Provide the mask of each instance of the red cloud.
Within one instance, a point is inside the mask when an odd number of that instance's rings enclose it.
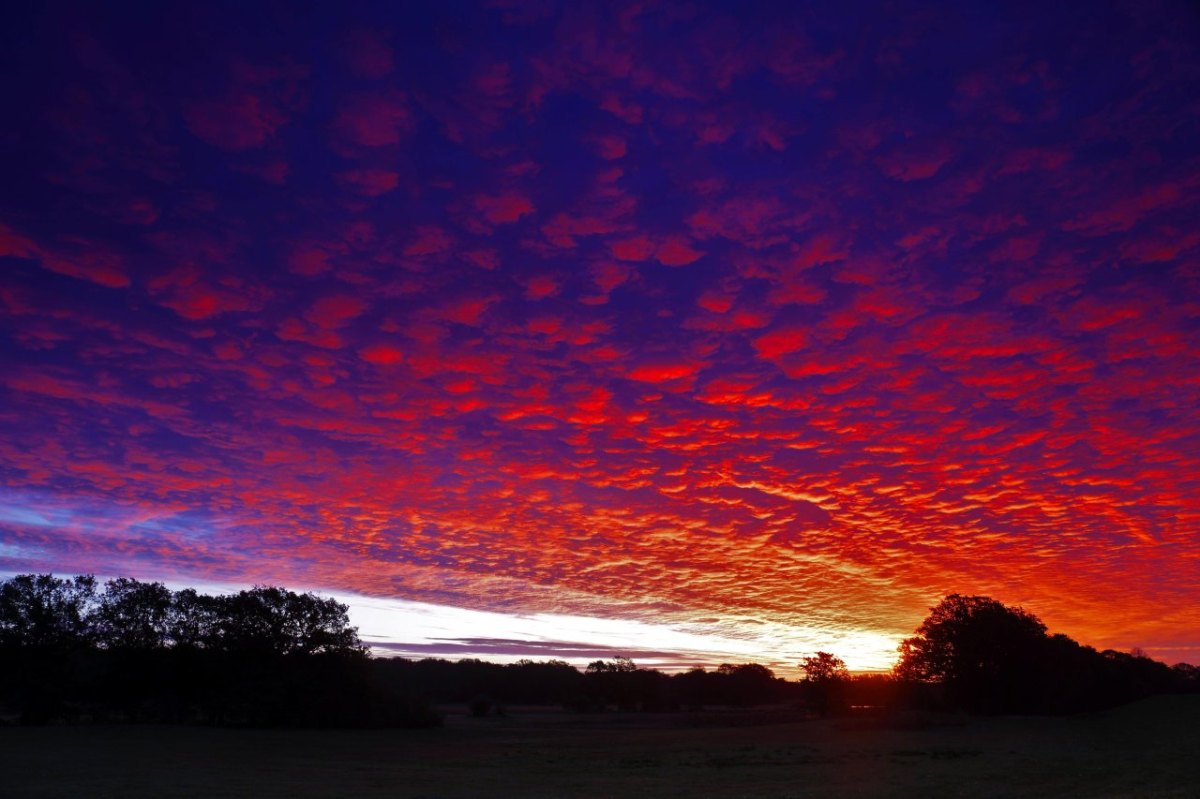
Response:
[[[1121,322],[1144,318],[1147,310],[1134,303],[1106,300],[1099,298],[1088,297],[1078,301],[1066,311],[1066,317],[1072,320],[1080,330],[1093,331],[1115,325]]]
[[[201,277],[199,270],[186,268],[173,271],[149,281],[148,286],[151,292],[158,295],[160,304],[174,311],[182,317],[191,320],[207,319],[224,313],[253,310],[260,304],[244,287],[236,285],[236,281],[230,281],[230,285],[214,285]]]
[[[473,326],[478,325],[484,312],[494,303],[496,298],[492,297],[465,297],[457,300],[443,307],[438,313],[441,318],[461,324]]]
[[[683,326],[687,329],[726,332],[757,329],[765,327],[772,321],[773,313],[761,310],[743,308],[711,316],[705,316],[688,319]]]
[[[807,282],[793,279],[772,288],[768,296],[768,302],[773,305],[802,304],[815,304],[824,301],[828,295],[824,290]]]
[[[527,281],[525,295],[528,299],[537,300],[553,296],[559,292],[560,286],[557,280],[550,276],[543,275],[534,277]]]
[[[293,273],[308,276],[314,276],[330,269],[329,258],[344,248],[340,243],[330,244],[298,244],[291,252],[288,258],[288,265]]]
[[[416,256],[436,255],[448,251],[451,247],[453,242],[447,233],[442,228],[433,226],[425,226],[418,229],[416,236],[403,250],[405,255]]]
[[[126,272],[124,257],[98,242],[76,237],[68,237],[66,248],[45,248],[38,245],[32,240],[17,233],[7,226],[0,224],[0,257],[7,256],[36,259],[48,270],[111,288],[124,288],[132,283]]]
[[[752,249],[761,249],[787,241],[789,237],[785,232],[791,225],[787,211],[779,201],[772,197],[745,196],[729,198],[718,205],[697,211],[687,218],[687,223],[697,237],[704,238],[719,236],[738,242]]]
[[[389,344],[373,344],[359,350],[360,357],[367,362],[379,365],[391,365],[402,362],[404,358],[403,351]]]
[[[596,146],[599,151],[602,158],[609,160],[614,160],[619,159],[625,156],[627,151],[626,141],[622,138],[617,136],[600,136],[595,139]]]
[[[604,97],[601,101],[599,107],[630,124],[640,124],[643,119],[644,110],[642,106],[630,100],[611,93]]]
[[[697,301],[697,305],[707,310],[717,313],[727,313],[733,306],[735,298],[733,295],[716,291],[708,291],[701,295]]]
[[[218,360],[227,361],[235,361],[239,360],[243,357],[244,353],[241,347],[235,342],[231,340],[225,340],[213,344],[213,354]]]
[[[631,379],[640,382],[659,383],[670,382],[692,377],[702,368],[702,364],[687,362],[667,362],[661,363],[644,364],[629,371],[627,376]]]
[[[702,257],[704,253],[689,246],[686,240],[680,237],[669,237],[655,248],[655,257],[660,263],[670,266],[682,266],[690,264]]]
[[[41,251],[41,264],[49,270],[73,277],[82,279],[111,288],[123,288],[130,285],[130,280],[124,269],[123,260],[118,254],[98,251],[85,251],[69,255]]]
[[[805,329],[791,327],[774,330],[755,338],[752,344],[761,357],[771,359],[803,349],[807,346],[809,336]]]
[[[581,236],[588,236],[612,233],[620,228],[615,219],[623,215],[624,207],[607,208],[608,213],[596,213],[568,214],[563,212],[556,215],[543,225],[541,229],[544,236],[555,246],[563,248],[572,248],[576,246],[576,239]]]
[[[498,195],[482,195],[475,198],[474,203],[476,209],[490,224],[509,224],[518,221],[521,217],[534,213],[535,209],[529,198],[523,195],[512,192]]]
[[[595,263],[591,268],[592,276],[594,281],[601,291],[608,293],[629,280],[633,273],[633,269],[627,265],[608,262]]]
[[[238,151],[261,147],[274,136],[279,127],[287,121],[287,115],[281,110],[250,91],[240,91],[215,99],[195,101],[184,107],[184,117],[190,130],[198,137],[213,145],[227,150]]]
[[[307,76],[307,69],[295,66],[262,67],[239,61],[231,66],[232,85],[226,93],[218,97],[196,100],[186,103],[183,109],[184,120],[193,134],[210,144],[226,150],[240,151],[262,147],[275,136],[279,128],[289,120],[291,114],[300,104],[299,82]]]
[[[338,181],[347,188],[365,196],[374,197],[383,195],[395,189],[399,181],[399,174],[392,171],[377,169],[360,169],[341,172],[337,174]]]
[[[33,241],[19,234],[0,222],[0,257],[10,256],[22,258],[33,258],[37,252],[37,248]]]
[[[340,335],[328,329],[314,328],[304,324],[300,319],[290,318],[282,321],[276,330],[276,335],[281,339],[287,341],[297,341],[328,349],[338,349],[344,346],[344,341]]]
[[[848,252],[845,246],[837,241],[833,235],[823,234],[809,239],[799,250],[795,257],[789,262],[792,268],[802,270],[822,264],[845,260],[848,256]]]
[[[610,250],[613,256],[619,260],[626,261],[643,261],[649,258],[656,248],[647,236],[635,236],[610,243]]]
[[[1078,216],[1062,225],[1068,231],[1079,231],[1089,235],[1105,235],[1130,229],[1148,214],[1175,205],[1192,193],[1193,189],[1174,183],[1165,183],[1147,187],[1131,197],[1123,193],[1103,207]]]
[[[1008,293],[1008,298],[1015,302],[1027,305],[1036,303],[1050,296],[1066,292],[1078,285],[1081,281],[1081,276],[1058,276],[1039,278],[1021,283],[1011,288]]]
[[[317,300],[304,314],[306,319],[319,327],[327,329],[333,329],[344,326],[350,321],[362,314],[368,306],[364,301],[353,295],[335,295]]]
[[[482,269],[492,270],[497,269],[500,265],[500,260],[498,254],[493,250],[471,250],[462,253],[462,257],[467,261],[476,266]]]
[[[928,179],[936,175],[951,158],[951,152],[948,146],[941,143],[936,143],[923,148],[911,148],[897,151],[877,160],[881,169],[888,177],[905,182]]]
[[[1183,233],[1174,229],[1161,229],[1153,234],[1133,240],[1123,242],[1120,247],[1120,252],[1123,259],[1139,263],[1163,263],[1175,260],[1180,254],[1193,248],[1200,244],[1200,232]]]

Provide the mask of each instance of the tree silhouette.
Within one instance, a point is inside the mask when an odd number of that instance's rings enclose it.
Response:
[[[748,706],[768,703],[776,698],[776,688],[774,674],[771,669],[756,663],[722,664],[716,669],[716,674],[724,684],[725,701],[734,705]]]
[[[165,646],[169,636],[169,620],[173,594],[160,582],[145,583],[129,578],[118,578],[107,582],[95,613],[94,629],[98,644],[111,649],[151,649]]]
[[[356,629],[349,624],[348,608],[331,598],[320,598],[310,593],[298,594],[279,587],[260,586],[224,598],[218,633],[222,646],[232,651],[257,651],[277,654],[354,653],[362,650]]]
[[[845,703],[845,686],[850,676],[845,663],[842,659],[828,652],[819,651],[815,655],[803,658],[800,667],[804,674],[803,682],[805,686],[809,702],[820,715],[825,716],[844,709]]]
[[[193,589],[187,588],[174,593],[168,613],[167,623],[169,639],[175,647],[188,649],[217,648],[219,641],[219,631],[224,598],[200,594]]]
[[[904,640],[900,646],[901,656],[895,671],[901,679],[919,682],[938,682],[944,684],[954,700],[966,709],[979,712],[1005,712],[1029,709],[1037,702],[1039,672],[1046,648],[1046,627],[1038,618],[1020,608],[1010,608],[988,597],[951,594],[941,601],[917,629],[914,637]]]
[[[90,618],[95,602],[95,579],[90,574],[67,579],[56,578],[51,574],[22,574],[0,583],[0,646],[37,647],[59,648],[86,644],[90,637]]]
[[[617,656],[610,661],[598,660],[589,663],[586,669],[586,673],[593,674],[616,673],[629,673],[637,671],[637,666],[630,658],[622,656]]]
[[[827,652],[819,651],[813,656],[803,657],[800,667],[804,674],[804,681],[810,683],[835,682],[849,679],[849,672],[844,661],[840,658]]]
[[[80,687],[80,654],[86,652],[93,639],[90,622],[96,599],[94,578],[88,574],[65,580],[49,574],[23,574],[0,582],[0,704],[14,705],[23,723],[42,723],[53,718],[71,716],[72,702]]]

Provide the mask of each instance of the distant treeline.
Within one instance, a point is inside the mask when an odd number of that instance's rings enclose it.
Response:
[[[441,722],[433,704],[458,703],[477,716],[503,713],[512,705],[554,705],[579,713],[612,710],[660,712],[781,704],[827,716],[857,707],[963,709],[974,712],[1060,713],[1102,708],[1157,693],[1200,691],[1200,669],[1183,664],[1172,667],[1139,655],[1090,649],[1064,636],[1048,636],[1037,618],[983,597],[948,596],[901,648],[901,659],[894,674],[851,676],[839,658],[824,652],[802,660],[802,681],[786,681],[759,664],[730,664],[672,674],[641,668],[625,657],[594,661],[583,672],[562,661],[526,661],[504,665],[475,660],[371,658],[349,623],[346,606],[328,598],[268,586],[215,597],[121,577],[99,586],[91,576],[61,579],[50,575],[21,575],[0,583],[0,717],[28,723],[55,721],[144,721],[230,725],[313,726],[432,726]]]

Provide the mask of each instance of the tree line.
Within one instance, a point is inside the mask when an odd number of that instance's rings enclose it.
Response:
[[[987,598],[952,595],[943,600],[901,646],[898,664],[892,674],[851,675],[839,658],[823,651],[802,659],[800,681],[783,680],[760,663],[727,664],[670,674],[640,667],[623,657],[595,661],[582,671],[559,659],[498,664],[482,660],[371,658],[349,620],[346,606],[333,600],[268,585],[217,597],[121,577],[99,585],[94,578],[25,574],[0,582],[0,716],[34,724],[57,720],[146,721],[227,725],[322,726],[432,726],[441,722],[434,703],[464,705],[477,717],[499,713],[514,705],[556,705],[575,712],[631,711],[664,712],[776,704],[826,716],[856,708],[958,709],[979,713],[1068,713],[1111,706],[1153,694],[1200,690],[1200,669],[1182,663],[1172,668],[1142,655],[1092,649],[1062,635],[1049,635],[1037,617]]]
[[[29,724],[55,720],[148,721],[234,725],[311,726],[428,726],[438,723],[438,716],[421,698],[390,691],[372,678],[371,661],[347,615],[347,607],[332,599],[268,586],[213,597],[188,589],[172,592],[161,583],[119,578],[99,586],[91,575],[65,579],[46,574],[25,574],[0,582],[0,712]]]

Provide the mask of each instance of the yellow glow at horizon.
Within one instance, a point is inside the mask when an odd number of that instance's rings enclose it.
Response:
[[[397,650],[380,646],[390,642],[414,645],[464,645],[464,651],[438,655],[410,649],[406,657],[476,658],[509,663],[525,657],[537,660],[556,658],[581,666],[602,656],[561,656],[550,650],[507,655],[488,651],[484,645],[472,653],[468,639],[502,639],[533,644],[561,644],[610,650],[613,657],[625,653],[641,666],[679,668],[680,661],[711,667],[724,662],[757,662],[774,668],[781,677],[793,677],[802,657],[827,650],[843,659],[851,671],[882,671],[890,669],[896,659],[896,649],[903,636],[872,631],[792,626],[769,622],[740,626],[735,622],[713,622],[672,625],[625,619],[539,613],[511,614],[458,608],[407,600],[360,596],[335,592],[327,594],[348,606],[352,623],[356,624],[363,640],[378,655],[397,654]],[[639,655],[639,650],[678,653],[678,659]]]

